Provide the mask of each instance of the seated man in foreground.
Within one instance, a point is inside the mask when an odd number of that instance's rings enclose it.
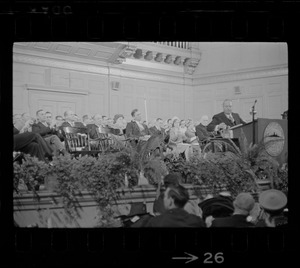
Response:
[[[184,208],[189,199],[189,196],[187,191],[183,186],[179,185],[169,185],[164,194],[164,206],[166,210],[163,214],[150,219],[146,227],[174,227],[178,228],[183,227],[206,227],[206,226],[201,217],[188,213]]]

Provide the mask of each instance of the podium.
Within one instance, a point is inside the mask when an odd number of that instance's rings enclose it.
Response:
[[[265,142],[265,149],[268,154],[274,158],[281,164],[286,163],[288,159],[288,125],[286,119],[273,119],[259,118],[254,121],[254,139],[253,136],[253,121],[243,125],[239,125],[231,128],[233,138],[237,138],[240,139],[243,132],[247,140],[249,146],[253,141],[257,144],[261,142]]]

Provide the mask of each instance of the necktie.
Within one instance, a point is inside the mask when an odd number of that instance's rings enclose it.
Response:
[[[234,120],[231,114],[229,116],[230,121],[234,124]]]

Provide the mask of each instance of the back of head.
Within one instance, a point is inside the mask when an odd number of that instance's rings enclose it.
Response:
[[[182,178],[180,174],[178,173],[170,173],[166,175],[163,180],[164,180],[164,184],[166,188],[170,185],[178,185],[182,182]]]
[[[189,199],[189,195],[187,191],[183,186],[178,184],[179,185],[170,185],[166,190],[166,195],[174,200],[174,202],[175,206],[179,208],[183,208],[188,201]]]
[[[240,193],[235,199],[233,203],[235,208],[236,209],[240,210],[244,212],[248,213],[253,209],[255,202],[254,198],[253,197],[250,193]]]

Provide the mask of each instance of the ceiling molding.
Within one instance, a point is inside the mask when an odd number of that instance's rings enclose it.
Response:
[[[72,71],[76,71],[95,74],[106,75],[110,74],[116,77],[125,78],[131,78],[143,80],[156,81],[175,84],[181,84],[192,85],[192,76],[186,75],[182,73],[180,76],[178,72],[171,72],[160,70],[154,69],[144,68],[140,66],[135,66],[116,65],[108,64],[105,66],[96,66],[93,64],[85,64],[71,61],[67,60],[61,60],[48,58],[39,56],[29,55],[14,53],[13,56],[13,61],[19,63],[44,66],[48,67],[66,69]]]
[[[265,69],[257,70],[246,70],[242,72],[237,73],[217,74],[213,76],[194,77],[193,81],[193,85],[199,85],[210,84],[228,82],[244,80],[255,79],[272,77],[279,76],[284,76],[288,75],[288,67],[285,67],[281,66],[279,67],[270,67]]]

